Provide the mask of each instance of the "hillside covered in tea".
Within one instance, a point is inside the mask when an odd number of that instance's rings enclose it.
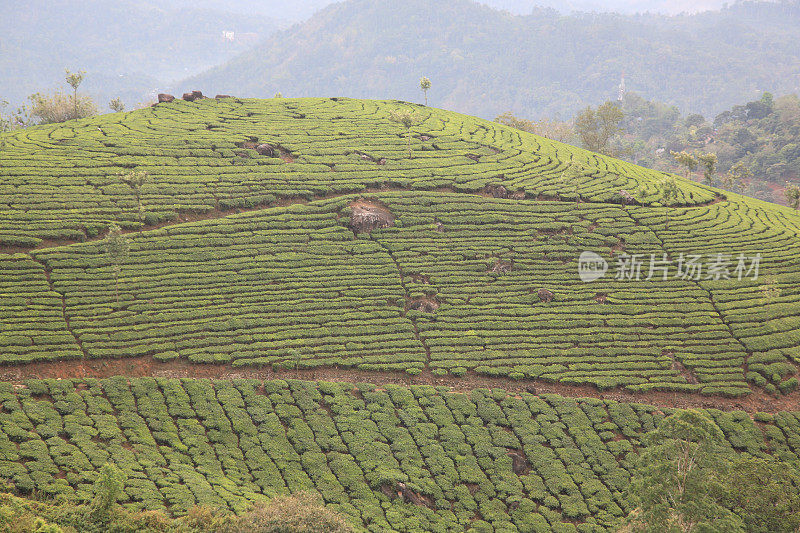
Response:
[[[612,528],[631,510],[624,494],[641,436],[677,407],[704,407],[726,435],[726,450],[797,462],[800,298],[800,215],[787,208],[753,200],[467,116],[401,102],[340,99],[224,99],[167,102],[142,110],[20,130],[0,138],[0,375],[0,474],[20,493],[63,494],[86,500],[99,467],[111,461],[127,474],[125,506],[182,514],[198,503],[243,511],[249,502],[280,493],[310,490],[369,530],[502,531],[601,531]],[[588,281],[581,259],[587,252],[608,265],[604,276]],[[141,189],[124,181],[135,173],[145,178]],[[123,230],[114,240],[108,233],[114,224]]]

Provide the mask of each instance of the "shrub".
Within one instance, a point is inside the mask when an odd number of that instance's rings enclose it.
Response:
[[[278,496],[274,498],[266,505],[259,505],[236,521],[222,530],[226,533],[341,533],[354,531],[344,518],[334,511],[324,506],[318,498],[308,493],[301,492],[291,496]]]
[[[58,123],[77,118],[86,118],[97,114],[97,107],[93,101],[89,97],[81,95],[77,95],[77,115],[75,112],[75,103],[72,97],[65,94],[59,91],[50,96],[39,93],[35,93],[29,97],[32,104],[30,114],[38,123],[43,124]]]

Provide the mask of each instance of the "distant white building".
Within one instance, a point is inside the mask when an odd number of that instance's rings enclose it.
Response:
[[[223,39],[227,41],[231,41],[231,42],[235,40],[235,32],[233,31],[222,31],[222,35]]]

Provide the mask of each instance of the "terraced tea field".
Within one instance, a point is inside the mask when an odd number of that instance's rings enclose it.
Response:
[[[294,381],[226,381],[112,378],[107,380],[31,380],[23,388],[1,387],[0,473],[21,489],[89,498],[94,471],[111,460],[129,475],[126,491],[131,508],[185,510],[198,503],[244,510],[248,501],[290,491],[315,490],[329,503],[373,531],[517,531],[603,531],[630,510],[623,495],[641,436],[671,411],[641,405],[586,399],[577,401],[553,395],[509,395],[499,389],[478,389],[466,396],[430,387],[372,386]],[[799,461],[800,422],[795,414],[760,415],[755,421],[745,414],[712,410],[707,412],[724,431],[728,453],[772,454],[788,461]]]
[[[241,510],[260,497],[310,488],[369,530],[496,531],[606,531],[630,510],[623,496],[640,436],[671,411],[668,405],[747,409],[739,412],[707,411],[723,429],[732,451],[798,461],[800,278],[800,215],[785,208],[723,192],[470,117],[413,105],[417,123],[407,130],[390,119],[408,103],[335,99],[225,100],[165,103],[149,109],[27,129],[5,136],[0,158],[0,374],[3,378],[0,419],[0,473],[18,489],[86,498],[97,469],[110,460],[128,473],[127,505],[183,513],[196,502]],[[608,264],[607,274],[589,283],[580,277],[583,252],[592,252]],[[125,255],[108,253],[106,232],[113,222],[124,228]],[[119,176],[131,170],[148,172],[140,202]],[[537,388],[589,399],[527,394]],[[229,379],[238,372],[277,380]],[[220,372],[226,379],[190,379]],[[42,375],[71,379],[24,381]],[[281,380],[298,376],[331,382]],[[93,380],[87,374],[124,377]],[[626,404],[601,398],[617,394]],[[488,383],[514,392],[483,388]]]

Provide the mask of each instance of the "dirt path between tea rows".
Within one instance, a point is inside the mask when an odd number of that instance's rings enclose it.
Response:
[[[0,365],[0,380],[20,385],[25,379],[42,378],[71,379],[106,378],[120,375],[128,378],[147,377],[209,379],[255,379],[259,380],[290,379],[352,383],[364,383],[379,386],[389,384],[442,386],[454,392],[466,393],[479,388],[499,388],[511,393],[556,394],[571,398],[593,398],[630,403],[636,403],[668,408],[711,408],[726,411],[740,410],[750,413],[763,412],[800,411],[800,392],[774,397],[755,387],[747,397],[732,398],[716,395],[707,396],[698,393],[657,391],[640,393],[633,393],[620,388],[601,391],[592,386],[544,382],[539,380],[515,380],[507,378],[483,376],[472,372],[463,377],[438,376],[426,371],[416,376],[397,371],[365,371],[349,368],[327,368],[290,370],[275,370],[270,367],[234,367],[229,364],[197,364],[182,360],[160,362],[146,356],[134,358],[74,360],[29,363],[22,365]]]

